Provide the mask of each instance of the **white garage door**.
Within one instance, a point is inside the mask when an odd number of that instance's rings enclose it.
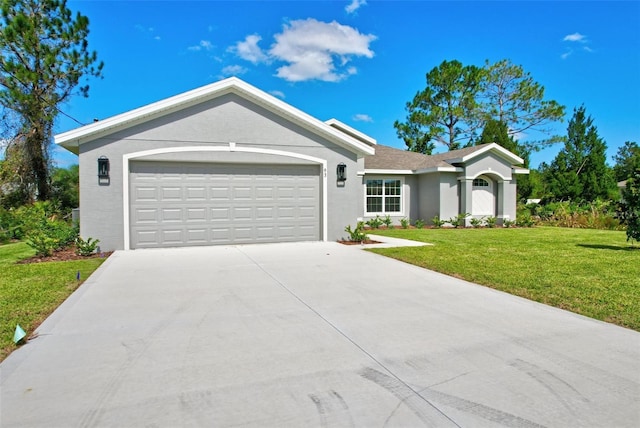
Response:
[[[320,240],[320,167],[312,165],[252,165],[155,162],[132,162],[130,168],[130,248],[145,248],[247,243]]]

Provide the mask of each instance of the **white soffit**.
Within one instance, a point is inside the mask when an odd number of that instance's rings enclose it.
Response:
[[[340,130],[345,133],[362,141],[368,144],[372,145],[376,145],[377,141],[373,138],[353,128],[334,118],[324,121],[328,125]]]
[[[272,96],[235,77],[231,77],[145,106],[54,136],[54,142],[77,154],[79,145],[133,126],[144,122],[221,96],[229,93],[233,93],[255,103],[280,116],[292,121],[306,129],[335,143],[358,153],[370,155],[374,154],[374,149],[366,143],[335,128]]]

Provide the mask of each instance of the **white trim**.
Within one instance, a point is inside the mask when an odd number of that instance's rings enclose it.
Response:
[[[484,174],[493,175],[498,177],[503,181],[510,181],[512,178],[505,177],[505,176],[498,172],[490,169],[486,170],[484,170],[478,173],[473,176],[464,176],[458,177],[458,180],[472,180]]]
[[[368,144],[372,145],[376,145],[377,141],[373,138],[353,128],[334,118],[325,121],[326,124],[342,131]]]
[[[417,175],[438,172],[463,172],[464,168],[452,166],[448,167],[438,166],[417,170],[408,170],[386,169],[365,169],[364,174],[374,174],[397,175]]]
[[[310,161],[322,165],[322,241],[326,242],[328,238],[328,209],[327,202],[328,198],[327,179],[327,160],[302,154],[277,150],[247,147],[239,147],[235,144],[232,150],[231,144],[227,146],[206,147],[200,146],[173,147],[148,150],[130,153],[123,155],[123,192],[124,250],[130,250],[130,239],[129,178],[130,174],[129,161],[147,156],[159,154],[189,152],[234,152],[257,153],[288,157]]]
[[[458,158],[451,159],[447,159],[447,162],[454,163],[464,163],[480,155],[489,151],[495,151],[505,159],[517,164],[523,164],[524,160],[514,154],[503,147],[495,143],[491,143],[486,146],[462,157]]]
[[[414,171],[417,174],[423,174],[437,172],[463,172],[464,168],[452,166],[448,167],[439,166],[437,167],[432,167]]]
[[[133,126],[189,107],[227,94],[232,93],[259,105],[280,116],[292,121],[306,129],[339,145],[359,154],[368,155],[373,155],[376,150],[370,145],[346,133],[319,120],[235,77],[231,77],[142,107],[72,130],[54,136],[54,142],[77,154],[79,145]]]
[[[395,175],[412,175],[416,173],[412,170],[405,170],[385,169],[365,169],[364,173],[367,174],[374,174]]]
[[[512,173],[515,174],[529,174],[530,172],[530,170],[526,168],[521,168],[513,167],[512,169]]]
[[[405,200],[406,202],[405,193],[406,193],[404,177],[390,176],[378,176],[374,177],[367,177],[363,180],[364,206],[364,216],[369,217],[379,215],[400,216],[404,216],[405,210]],[[400,212],[384,212],[384,202],[385,198],[384,191],[384,180],[400,180],[400,187],[401,191],[400,195]],[[382,205],[383,211],[379,212],[367,212],[367,180],[383,180],[383,193],[382,197],[383,201]],[[369,195],[373,197],[376,197],[376,195]],[[395,197],[395,195],[388,195],[392,197]]]

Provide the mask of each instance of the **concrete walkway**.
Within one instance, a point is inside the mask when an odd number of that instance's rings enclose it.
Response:
[[[336,243],[299,243],[227,247],[212,247],[116,252],[39,329],[40,336],[15,352],[0,365],[0,427],[142,426],[161,427],[399,426],[476,427],[636,427],[640,426],[640,333],[599,322]]]

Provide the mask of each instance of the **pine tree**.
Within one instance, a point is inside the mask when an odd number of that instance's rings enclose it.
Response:
[[[593,201],[599,198],[608,200],[615,186],[611,170],[606,163],[606,143],[599,137],[597,129],[593,124],[593,119],[587,115],[584,106],[574,109],[574,114],[568,125],[567,136],[564,147],[545,171],[552,199],[561,200],[576,200]]]
[[[97,54],[89,51],[87,42],[89,19],[79,13],[74,17],[66,5],[66,0],[2,0],[0,4],[1,13],[0,22],[0,106],[16,113],[20,120],[18,135],[9,136],[11,149],[7,153],[15,157],[15,162],[22,165],[20,179],[32,185],[36,198],[40,200],[48,199],[50,192],[50,167],[49,150],[54,120],[58,113],[60,105],[76,92],[84,96],[88,95],[89,85],[79,85],[83,76],[101,76],[102,63],[97,64]]]

